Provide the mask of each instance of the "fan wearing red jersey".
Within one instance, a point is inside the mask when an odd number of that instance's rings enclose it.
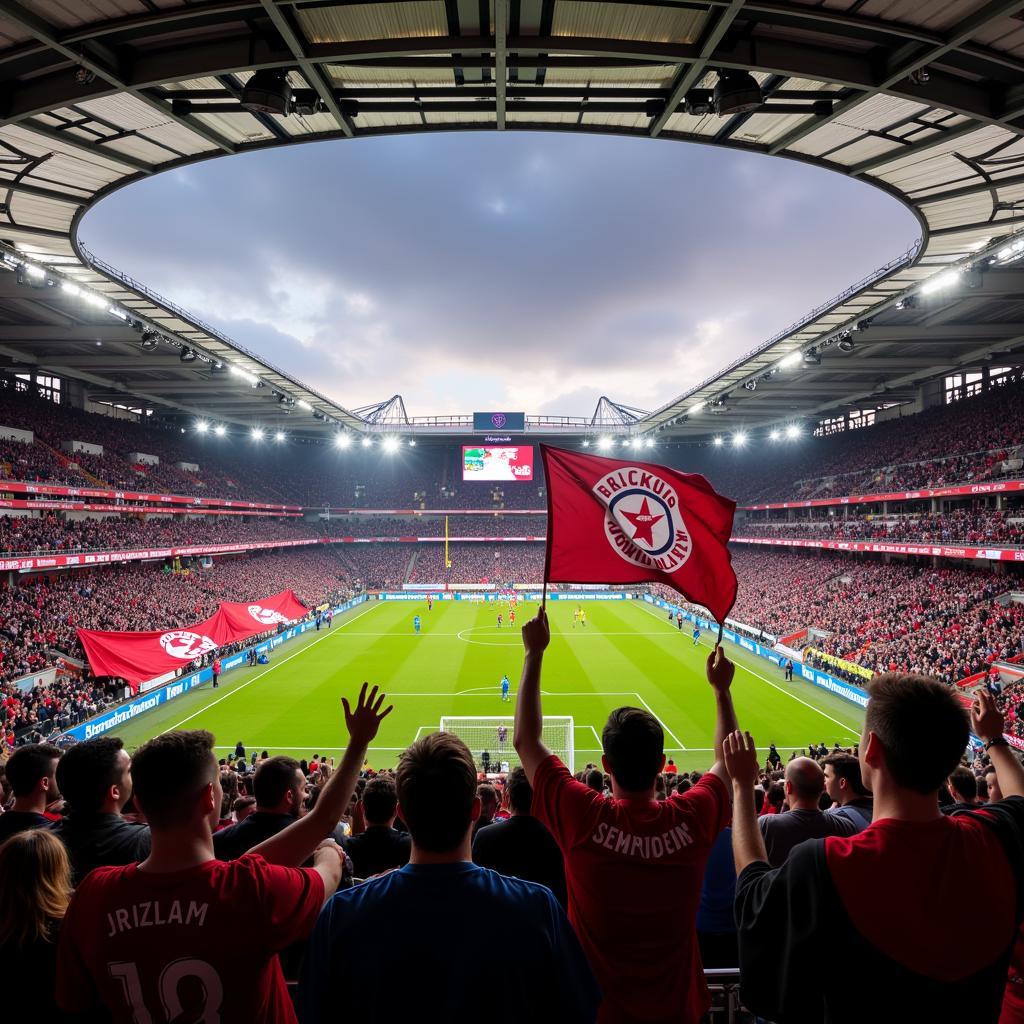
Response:
[[[936,795],[968,746],[968,718],[951,687],[920,675],[886,673],[871,680],[864,730],[859,747],[863,783],[874,794],[874,818],[865,830],[852,836],[808,840],[794,848],[781,868],[770,869],[752,796],[760,768],[753,738],[736,732],[726,742],[726,766],[733,783],[735,808],[732,837],[737,877],[736,904],[742,1001],[752,1011],[776,1021],[861,1024],[867,1010],[878,1021],[998,1021],[1013,1021],[1006,981],[1011,949],[1024,913],[1024,770],[1003,735],[1003,720],[990,693],[979,689],[969,726],[985,743],[1005,799],[982,807],[941,814]],[[858,964],[857,996],[851,999],[849,986],[835,984],[835,963]],[[962,942],[964,921],[970,921],[971,942]]]
[[[712,844],[730,819],[730,797],[721,756],[723,742],[736,723],[730,692],[734,668],[718,646],[707,659],[707,675],[717,702],[714,767],[687,791],[660,802],[655,799],[655,780],[665,765],[663,730],[657,718],[642,708],[620,708],[612,712],[602,736],[604,770],[611,776],[613,795],[610,800],[574,779],[567,767],[543,745],[540,682],[543,653],[551,637],[544,609],[522,631],[526,653],[515,713],[514,744],[534,791],[532,812],[555,837],[564,859],[569,916],[603,994],[598,1020],[602,1024],[697,1024],[710,1005],[696,938],[696,917],[705,866]]]
[[[314,810],[237,860],[223,863],[214,858],[212,835],[218,820],[222,795],[212,733],[204,731],[170,732],[147,742],[134,756],[132,768],[135,799],[151,825],[152,853],[139,864],[94,869],[77,888],[61,930],[58,953],[57,1003],[66,1013],[84,1015],[105,1008],[114,1024],[168,1024],[184,1020],[224,1024],[294,1024],[296,1019],[277,955],[281,949],[309,935],[326,898],[334,892],[341,877],[344,854],[332,840],[324,840],[348,806],[368,747],[389,707],[381,714],[384,695],[364,684],[354,711],[343,698],[350,742],[341,766],[325,786]],[[313,868],[295,867],[313,854]],[[233,938],[237,936],[245,942],[241,953]]]

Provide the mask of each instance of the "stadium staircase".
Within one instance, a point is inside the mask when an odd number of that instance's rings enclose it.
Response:
[[[420,553],[417,547],[413,552],[407,565],[403,579],[403,582],[408,582],[410,581]]]
[[[94,486],[108,489],[112,489],[111,485],[90,473],[83,467],[74,461],[72,457],[65,453],[50,446],[37,438],[34,442],[55,456],[60,464],[66,468],[74,462],[75,471],[80,474],[89,482]]]

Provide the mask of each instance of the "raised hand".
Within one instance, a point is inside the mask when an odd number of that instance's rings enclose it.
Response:
[[[542,606],[536,616],[525,623],[522,628],[522,636],[525,649],[528,655],[542,653],[549,643],[550,639],[550,629],[546,612]]]
[[[1004,717],[996,705],[994,696],[984,686],[976,691],[974,702],[970,710],[970,722],[972,731],[985,742],[1004,735]]]
[[[728,659],[720,645],[716,645],[712,652],[707,656],[706,667],[707,680],[716,691],[725,691],[729,689],[734,675],[735,668],[733,663]]]
[[[378,686],[374,685],[367,696],[368,683],[363,681],[355,709],[351,708],[347,698],[342,697],[342,703],[351,744],[357,746],[368,746],[376,736],[381,722],[393,709],[393,705],[389,705],[382,713],[381,709],[386,695],[382,692],[378,694]]]
[[[760,773],[760,768],[756,746],[749,732],[743,732],[736,730],[726,737],[723,746],[723,757],[726,771],[730,777],[734,786],[752,790],[757,783]]]

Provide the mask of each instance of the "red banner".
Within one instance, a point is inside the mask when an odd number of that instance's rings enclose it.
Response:
[[[736,503],[717,494],[704,477],[653,464],[599,457],[541,445],[548,491],[548,530],[545,581],[568,583],[617,583],[659,582],[671,586],[689,600],[706,606],[720,623],[724,621],[735,600],[737,587],[728,547]]]
[[[744,511],[757,511],[779,509],[835,506],[890,501],[918,500],[936,498],[994,494],[1024,491],[1024,481],[1014,480],[988,483],[965,484],[931,489],[927,488],[901,492],[880,493],[749,505],[740,507]]]
[[[86,653],[89,664],[96,676],[122,678],[135,690],[141,682],[171,671],[184,668],[195,659],[215,651],[218,647],[247,639],[252,636],[273,629],[279,624],[301,618],[308,611],[289,589],[252,604],[223,602],[215,614],[196,624],[174,629],[130,632],[77,629],[78,636]]]
[[[736,536],[730,540],[735,543],[859,552],[931,556],[959,559],[974,559],[994,561],[1009,561],[1024,562],[1024,548],[1000,548],[878,542],[809,540],[778,538],[759,538]]]
[[[301,511],[301,506],[242,501],[233,499],[170,495],[151,492],[139,492],[108,489],[32,483],[22,481],[0,480],[0,492],[109,499],[119,500],[192,505],[201,507],[222,506],[231,508],[285,511]]]
[[[236,509],[163,506],[123,505],[74,501],[68,501],[13,499],[0,499],[0,509],[12,509],[36,511],[86,511],[127,514],[196,515],[269,517],[278,518],[302,518],[302,512],[273,512]]]
[[[222,644],[237,641],[302,617],[308,611],[291,590],[286,590],[256,603],[222,602],[214,618],[218,620],[213,627],[213,638]]]

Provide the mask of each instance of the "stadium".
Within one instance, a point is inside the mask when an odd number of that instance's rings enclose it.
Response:
[[[480,0],[0,0],[0,726],[0,987],[12,1020],[317,1022],[352,1011],[371,1021],[497,1020],[846,1022],[870,1005],[881,1020],[1024,1022],[1024,226],[1024,3],[1007,0]],[[213,178],[263,152],[348,153],[393,137],[489,132],[631,145],[626,186],[643,193],[650,141],[692,143],[725,160],[768,156],[913,221],[915,243],[744,352],[706,345],[682,372],[652,369],[657,400],[643,408],[594,356],[592,412],[501,404],[473,377],[473,406],[411,415],[423,402],[382,377],[388,398],[365,403],[357,373],[313,373],[302,344],[275,347],[241,315],[230,333],[85,246],[83,226],[105,210],[144,210],[156,182],[175,182],[187,207]],[[115,233],[163,256],[181,282],[204,276],[201,244],[182,256],[126,214]],[[820,257],[858,243],[784,220],[770,229]],[[702,257],[722,283],[743,240],[726,238]],[[240,281],[271,249],[212,253]],[[545,331],[543,302],[518,295],[521,334]],[[735,199],[770,220],[770,178]],[[466,307],[471,267],[442,267]],[[616,249],[613,199],[592,227]],[[624,276],[619,291],[639,310],[647,293]],[[402,348],[374,340],[398,379]]]

